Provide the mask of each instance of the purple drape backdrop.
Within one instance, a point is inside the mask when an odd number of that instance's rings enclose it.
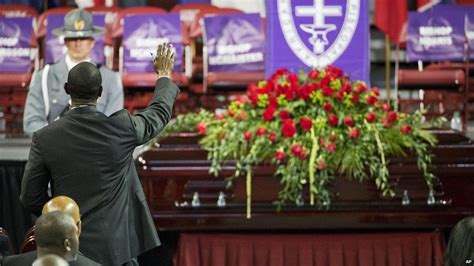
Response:
[[[306,69],[314,67],[324,67],[328,65],[334,65],[340,67],[353,79],[369,81],[370,66],[369,55],[369,28],[367,0],[335,0],[331,1],[317,0],[267,0],[266,5],[267,15],[266,62],[266,75],[268,76],[278,68],[285,67],[295,71],[301,68]]]

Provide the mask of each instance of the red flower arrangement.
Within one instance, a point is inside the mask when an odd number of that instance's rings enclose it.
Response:
[[[303,183],[310,187],[310,203],[329,207],[330,197],[326,187],[336,175],[340,175],[360,180],[372,178],[386,196],[395,195],[388,182],[387,156],[404,155],[403,150],[411,150],[418,158],[418,163],[425,175],[428,186],[431,188],[432,175],[429,168],[431,157],[427,148],[435,143],[434,137],[421,129],[422,113],[409,115],[398,113],[391,108],[390,104],[381,101],[379,90],[375,88],[369,89],[364,82],[358,81],[351,83],[339,68],[332,66],[323,69],[317,69],[304,73],[294,74],[285,69],[279,69],[268,80],[249,85],[247,89],[247,98],[240,98],[230,104],[226,113],[217,116],[205,111],[201,111],[196,129],[200,134],[205,134],[200,144],[211,152],[211,172],[217,174],[223,162],[230,159],[239,161],[238,173],[245,173],[250,186],[252,165],[271,160],[277,167],[276,174],[282,179],[283,189],[278,196],[281,203],[294,202],[300,197]]]

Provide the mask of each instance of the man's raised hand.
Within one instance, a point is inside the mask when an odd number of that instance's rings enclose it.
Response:
[[[175,58],[176,54],[175,49],[172,45],[172,44],[167,43],[163,43],[158,45],[156,56],[154,57],[153,62],[154,68],[159,77],[170,77],[174,66]]]

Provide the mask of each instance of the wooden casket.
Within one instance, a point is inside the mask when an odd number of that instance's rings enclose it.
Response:
[[[429,192],[424,179],[413,157],[399,158],[389,158],[390,182],[396,193],[394,198],[386,198],[377,190],[373,181],[350,181],[345,178],[337,177],[331,187],[332,201],[329,209],[319,206],[310,206],[308,196],[298,203],[289,203],[278,212],[274,202],[280,189],[280,179],[274,176],[274,167],[270,165],[255,165],[252,183],[252,219],[246,219],[246,195],[245,178],[236,178],[230,187],[226,187],[226,178],[233,174],[234,168],[231,162],[225,166],[218,177],[208,174],[210,163],[207,159],[207,152],[198,145],[199,136],[192,133],[175,134],[162,139],[151,149],[141,154],[137,160],[137,166],[148,201],[157,229],[161,231],[254,230],[366,230],[415,230],[448,229],[461,219],[474,214],[474,203],[472,194],[474,190],[474,146],[469,138],[450,130],[432,130],[440,142],[433,149],[436,179],[433,196],[428,204]],[[404,192],[407,195],[402,205]]]

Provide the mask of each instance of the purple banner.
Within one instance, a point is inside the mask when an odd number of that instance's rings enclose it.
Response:
[[[408,19],[407,54],[408,61],[418,61],[454,60],[463,61],[466,55],[465,48],[465,38],[464,25],[465,15],[447,10],[440,12],[427,12],[423,13],[413,12],[409,12]]]
[[[204,16],[204,28],[203,39],[207,49],[208,71],[213,72],[253,72],[264,71],[265,68],[264,61],[265,39],[262,27],[262,21],[259,14],[226,14],[224,15]]]
[[[470,59],[474,59],[474,9],[473,11],[474,8],[471,8],[472,12],[466,12],[465,29],[469,47],[470,51]]]
[[[66,54],[67,49],[64,45],[64,38],[56,36],[51,32],[55,29],[64,26],[64,14],[53,14],[48,16],[47,23],[46,41],[45,52],[45,57],[44,59],[46,64],[54,63],[55,62],[62,58],[62,56]],[[105,62],[104,47],[104,34],[94,37],[95,41],[94,47],[91,53],[91,57],[93,61],[99,63],[103,64]],[[105,14],[93,14],[93,20],[94,26],[105,28]]]
[[[449,17],[464,17],[464,33],[469,45],[470,49],[470,58],[474,60],[474,7],[467,6],[453,5],[446,5],[441,4],[434,6],[432,12],[437,15],[450,14]],[[467,54],[467,51],[464,53]]]
[[[267,0],[266,5],[267,18],[266,59],[266,75],[268,76],[279,68],[284,67],[294,71],[316,67],[321,68],[331,64],[341,68],[353,79],[369,81],[370,66],[369,55],[369,28],[367,0],[282,0]]]
[[[0,17],[0,72],[26,72],[30,70],[31,62],[31,51],[30,46],[33,28],[32,25],[33,21],[32,17]]]
[[[176,57],[174,71],[183,72],[183,50],[181,28],[181,24],[179,14],[146,14],[142,15],[129,15],[124,17],[123,49],[124,71],[138,73],[154,72],[151,53],[155,54],[159,43],[168,42],[172,44],[176,49]]]

